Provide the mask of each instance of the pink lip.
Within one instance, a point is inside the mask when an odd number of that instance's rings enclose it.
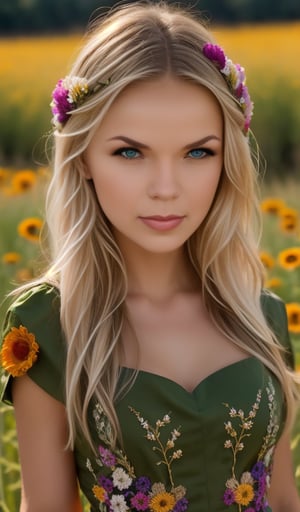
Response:
[[[154,215],[156,216],[143,217],[139,217],[142,221],[144,223],[149,227],[155,230],[160,231],[166,231],[172,229],[173,229],[179,225],[182,221],[184,217],[183,216],[179,216],[173,215],[164,216]]]

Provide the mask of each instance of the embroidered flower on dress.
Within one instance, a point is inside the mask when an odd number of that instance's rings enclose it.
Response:
[[[228,506],[237,505],[238,512],[266,512],[268,504],[266,497],[266,491],[269,484],[272,465],[272,460],[276,442],[279,425],[277,411],[277,402],[275,399],[275,390],[271,378],[269,378],[268,384],[265,389],[268,398],[269,420],[261,448],[257,460],[249,472],[243,472],[239,480],[235,472],[238,453],[244,449],[244,445],[246,438],[250,436],[256,415],[259,410],[262,396],[262,390],[258,390],[256,400],[247,416],[241,409],[237,410],[228,404],[224,404],[229,410],[230,421],[225,422],[224,427],[227,434],[231,437],[225,440],[224,448],[232,450],[233,462],[231,476],[226,483],[226,489],[223,496],[223,502]]]
[[[34,334],[28,332],[27,328],[21,325],[17,328],[12,326],[11,330],[4,339],[0,354],[0,360],[3,368],[14,377],[18,377],[24,375],[32,366],[37,359],[37,354],[39,350],[39,346],[35,338]]]
[[[139,412],[130,407],[130,411],[135,415],[145,432],[145,439],[152,443],[152,450],[158,453],[157,465],[164,464],[167,468],[170,485],[168,489],[163,483],[158,482],[152,483],[147,476],[136,477],[134,469],[123,452],[118,447],[113,451],[108,448],[111,444],[110,434],[111,427],[99,404],[97,404],[94,411],[94,415],[98,436],[105,446],[99,445],[99,459],[95,459],[98,466],[109,468],[110,475],[97,477],[97,472],[88,458],[86,466],[93,475],[96,482],[92,489],[93,493],[99,504],[99,511],[124,512],[128,510],[154,512],[185,512],[188,508],[188,501],[185,495],[187,490],[181,485],[175,486],[171,467],[174,462],[182,457],[183,453],[180,449],[175,450],[175,443],[181,434],[178,428],[170,431],[167,441],[163,444],[160,437],[161,429],[170,424],[172,418],[167,413],[162,419],[158,419],[153,426],[141,416]]]

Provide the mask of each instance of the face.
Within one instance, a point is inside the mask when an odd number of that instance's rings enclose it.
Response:
[[[223,121],[220,108],[214,96],[206,88],[178,79],[165,77],[157,80],[136,83],[125,89],[114,102],[95,134],[85,154],[88,178],[93,180],[99,202],[112,227],[117,241],[123,254],[139,249],[154,253],[160,253],[181,250],[184,244],[205,219],[215,195],[223,165]]]

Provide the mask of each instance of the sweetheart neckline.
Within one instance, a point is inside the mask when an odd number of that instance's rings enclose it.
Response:
[[[234,367],[238,367],[246,363],[250,363],[254,362],[263,365],[263,364],[259,359],[254,356],[249,356],[224,366],[214,371],[202,379],[191,391],[187,390],[184,386],[172,379],[166,376],[153,372],[147,370],[131,368],[132,367],[121,366],[121,370],[133,372],[137,371],[137,379],[142,376],[146,376],[166,381],[185,392],[186,394],[191,395],[195,394],[198,390],[210,380],[219,376],[224,372],[228,371]]]

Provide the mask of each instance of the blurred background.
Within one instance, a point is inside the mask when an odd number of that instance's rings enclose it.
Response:
[[[44,196],[52,173],[48,159],[52,147],[47,142],[51,133],[51,114],[50,109],[51,93],[58,79],[67,75],[74,56],[80,47],[86,27],[114,5],[115,1],[83,0],[0,0],[0,252],[0,323],[2,324],[7,303],[6,295],[12,288],[29,280],[41,272],[48,254],[40,249],[40,236],[44,221]],[[248,86],[255,105],[252,127],[260,148],[261,156],[259,177],[263,226],[260,255],[265,267],[265,285],[283,298],[286,304],[290,334],[295,357],[295,369],[300,372],[300,102],[300,0],[194,0],[180,4],[200,11],[228,56],[246,68]],[[16,434],[13,413],[9,407],[0,405],[0,484],[0,512],[18,512],[20,484]],[[300,418],[295,427],[292,444],[297,482],[300,491]]]

